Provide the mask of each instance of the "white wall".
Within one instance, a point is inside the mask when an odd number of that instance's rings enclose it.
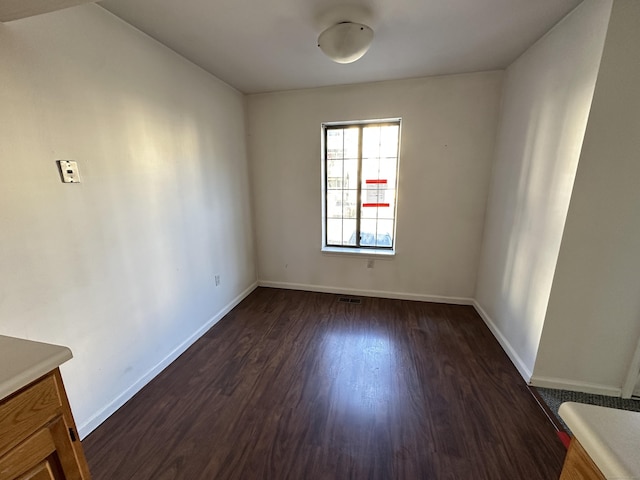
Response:
[[[84,435],[130,396],[255,283],[255,277],[242,95],[94,4],[0,25],[0,333],[70,346],[76,357],[61,368],[76,419]],[[77,160],[83,183],[74,185],[61,184],[55,159]],[[221,274],[221,287],[214,287],[214,274]]]
[[[473,297],[499,104],[502,72],[490,72],[477,74],[449,76],[248,96],[249,146],[256,235],[258,275],[261,284],[317,290],[344,291],[424,299],[447,299],[451,301]],[[321,122],[403,117],[395,258],[376,259],[374,269],[367,269],[365,257],[321,254]]]
[[[539,381],[573,384],[576,389],[614,394],[619,394],[640,335],[640,93],[640,3],[635,0],[615,0],[572,197],[535,370],[535,378]]]
[[[611,1],[586,0],[545,36],[530,48],[507,69],[499,128],[476,293],[478,306],[525,379],[531,377],[539,343],[576,170],[604,42]]]

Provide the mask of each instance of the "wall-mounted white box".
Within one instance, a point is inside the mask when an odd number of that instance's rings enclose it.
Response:
[[[77,162],[73,161],[59,160],[57,161],[59,168],[61,178],[64,183],[80,183],[80,178],[78,169]]]

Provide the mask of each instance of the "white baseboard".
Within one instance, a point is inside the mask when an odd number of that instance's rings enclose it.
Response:
[[[491,331],[523,378],[528,384],[533,386],[547,388],[566,390],[593,394],[620,397],[622,392],[621,388],[605,385],[601,385],[558,378],[535,376],[525,364],[506,338],[488,315],[475,299],[472,303],[480,316]]]
[[[264,280],[258,280],[258,285],[264,287],[279,288],[286,289],[361,296],[408,300],[463,305],[472,305],[476,310],[519,372],[528,384],[533,374],[519,356],[488,315],[482,308],[474,298],[438,296],[373,290],[366,290],[327,286],[268,281]]]
[[[368,290],[317,285],[303,284],[258,280],[258,286],[265,287],[307,291],[370,297],[374,297],[407,300],[426,302],[443,303],[461,305],[473,305],[474,300],[470,298],[439,296],[387,291]]]
[[[259,285],[255,282],[232,300],[189,337],[165,356],[162,360],[149,370],[139,379],[85,422],[78,427],[78,433],[81,439],[85,437],[89,434],[130,399],[185,351],[199,339],[214,325],[253,291]]]
[[[187,339],[171,351],[159,362],[129,387],[82,424],[78,428],[79,437],[83,439],[143,388],[147,384],[176,359],[230,311],[259,286],[295,290],[395,299],[463,305],[472,305],[490,330],[521,375],[526,382],[534,386],[574,391],[618,397],[621,395],[621,388],[580,382],[557,378],[534,376],[489,316],[475,299],[460,297],[454,297],[427,295],[399,292],[379,291],[293,283],[258,280],[242,292],[232,300]]]
[[[533,386],[546,388],[566,390],[586,393],[599,395],[603,395],[615,397],[620,397],[622,392],[621,388],[605,385],[594,384],[558,378],[538,376],[534,375],[531,379],[530,384]]]
[[[494,336],[498,341],[509,358],[525,381],[525,382],[529,383],[532,377],[532,373],[517,353],[510,343],[495,324],[488,314],[484,310],[476,300],[473,300],[473,305],[478,313]]]

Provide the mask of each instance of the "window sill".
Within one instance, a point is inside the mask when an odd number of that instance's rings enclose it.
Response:
[[[395,250],[384,249],[362,248],[352,248],[330,247],[326,246],[321,248],[321,252],[327,254],[347,255],[360,256],[368,256],[391,257],[395,256]]]

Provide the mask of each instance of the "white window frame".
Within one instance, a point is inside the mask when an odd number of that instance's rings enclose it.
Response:
[[[398,208],[398,193],[400,166],[400,156],[402,129],[402,120],[399,116],[394,118],[350,121],[325,122],[321,124],[321,170],[322,214],[321,218],[322,230],[322,244],[321,252],[328,254],[365,256],[394,257],[397,250],[397,228],[398,220],[397,216]],[[327,127],[335,127],[356,125],[383,124],[393,123],[398,124],[399,130],[396,172],[396,183],[395,188],[396,196],[395,200],[393,242],[392,248],[359,247],[353,246],[333,246],[327,245],[327,213],[326,209],[327,195],[326,182],[327,184],[326,173],[327,160],[326,155],[326,133]],[[360,204],[357,208],[362,208]],[[361,185],[357,186],[360,190]]]

